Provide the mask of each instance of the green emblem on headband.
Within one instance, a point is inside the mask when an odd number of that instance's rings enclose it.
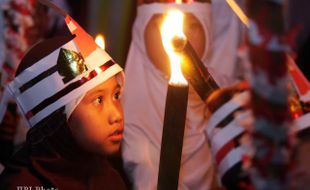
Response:
[[[87,71],[88,69],[86,65],[85,66],[85,61],[81,54],[73,51],[61,48],[60,51],[57,62],[58,71],[60,75],[64,77],[63,80],[64,83],[66,83],[73,79],[77,76]]]

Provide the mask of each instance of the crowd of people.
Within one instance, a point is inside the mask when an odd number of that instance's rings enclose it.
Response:
[[[191,85],[189,92],[178,188],[182,190],[251,189],[254,185],[250,170],[251,166],[250,157],[254,150],[250,148],[253,120],[251,109],[251,81],[251,61],[249,60],[246,36],[247,29],[226,1],[192,0],[175,1],[171,0],[138,0],[136,17],[132,27],[132,37],[124,69],[110,57],[108,53],[97,45],[92,37],[70,16],[69,5],[66,1],[51,1],[66,10],[67,14],[52,6],[49,1],[41,0],[27,1],[10,0],[1,2],[0,24],[2,24],[0,37],[1,41],[0,47],[4,50],[1,55],[0,155],[0,189],[17,189],[21,187],[41,187],[47,189],[157,189],[161,147],[168,81],[170,73],[169,60],[161,41],[160,26],[168,10],[177,9],[185,13],[184,22],[184,32],[198,56],[219,87],[208,99],[202,100]],[[296,165],[294,176],[303,176],[291,182],[296,189],[305,189],[308,185],[307,181],[310,177],[310,170],[306,161],[306,150],[309,145],[310,109],[310,86],[308,72],[301,73],[306,69],[308,43],[298,38],[297,65],[291,58],[288,64],[290,80],[287,85],[289,96],[288,105],[292,122],[287,139],[294,134],[297,140],[291,144],[293,154],[292,159]],[[244,10],[246,5],[243,0],[236,1]],[[296,20],[289,20],[295,24]]]

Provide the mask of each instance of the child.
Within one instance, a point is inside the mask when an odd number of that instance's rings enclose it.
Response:
[[[91,37],[73,20],[68,15],[65,20],[73,36],[58,37],[44,41],[36,45],[26,54],[18,68],[15,79],[9,84],[6,90],[12,94],[32,129],[27,133],[27,142],[11,159],[0,178],[0,190],[11,189],[73,189],[77,190],[88,189],[96,190],[103,189],[126,189],[120,176],[109,164],[106,157],[119,151],[123,130],[123,113],[120,98],[123,85],[123,75],[121,67],[116,64],[105,51],[99,48]]]

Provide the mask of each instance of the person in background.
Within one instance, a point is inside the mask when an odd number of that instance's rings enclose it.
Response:
[[[126,78],[126,85],[124,91],[125,130],[122,153],[126,172],[133,183],[134,189],[146,189],[151,190],[157,188],[157,184],[162,133],[166,96],[168,83],[169,67],[169,62],[161,41],[160,30],[160,26],[163,19],[163,15],[171,8],[177,8],[185,13],[184,30],[186,35],[206,67],[209,65],[209,61],[212,41],[211,36],[211,5],[209,1],[195,1],[191,3],[186,1],[181,4],[174,3],[174,1],[138,1],[137,17],[133,26],[132,36],[132,40],[125,68]],[[214,189],[216,185],[214,175],[214,168],[210,152],[207,138],[203,131],[207,127],[206,104],[200,98],[192,88],[189,89],[189,95],[186,122],[179,180],[179,189],[190,189],[201,190]],[[209,71],[215,79],[222,77],[212,67],[208,67]]]

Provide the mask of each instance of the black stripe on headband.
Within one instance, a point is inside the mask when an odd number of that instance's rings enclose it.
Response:
[[[36,84],[45,78],[51,75],[57,71],[58,69],[57,65],[56,65],[52,67],[40,74],[31,80],[27,82],[19,88],[20,92],[21,93],[22,93]]]
[[[62,48],[61,48],[59,52],[56,65],[43,72],[29,81],[27,82],[19,88],[20,92],[21,93],[26,92],[25,91],[41,81],[42,80],[56,72],[58,72],[63,78],[63,82],[66,84],[77,76],[87,71],[88,70],[84,59],[80,53],[70,50]]]
[[[26,113],[26,118],[29,119],[41,111],[48,106],[52,104],[58,100],[72,91],[78,88],[87,82],[94,78],[98,75],[96,71],[94,70],[93,70],[86,76],[77,81],[70,84],[63,89],[58,92],[50,97],[44,100],[36,106],[33,109]],[[102,69],[100,70],[103,72],[115,64],[112,60],[110,60],[98,68]]]

